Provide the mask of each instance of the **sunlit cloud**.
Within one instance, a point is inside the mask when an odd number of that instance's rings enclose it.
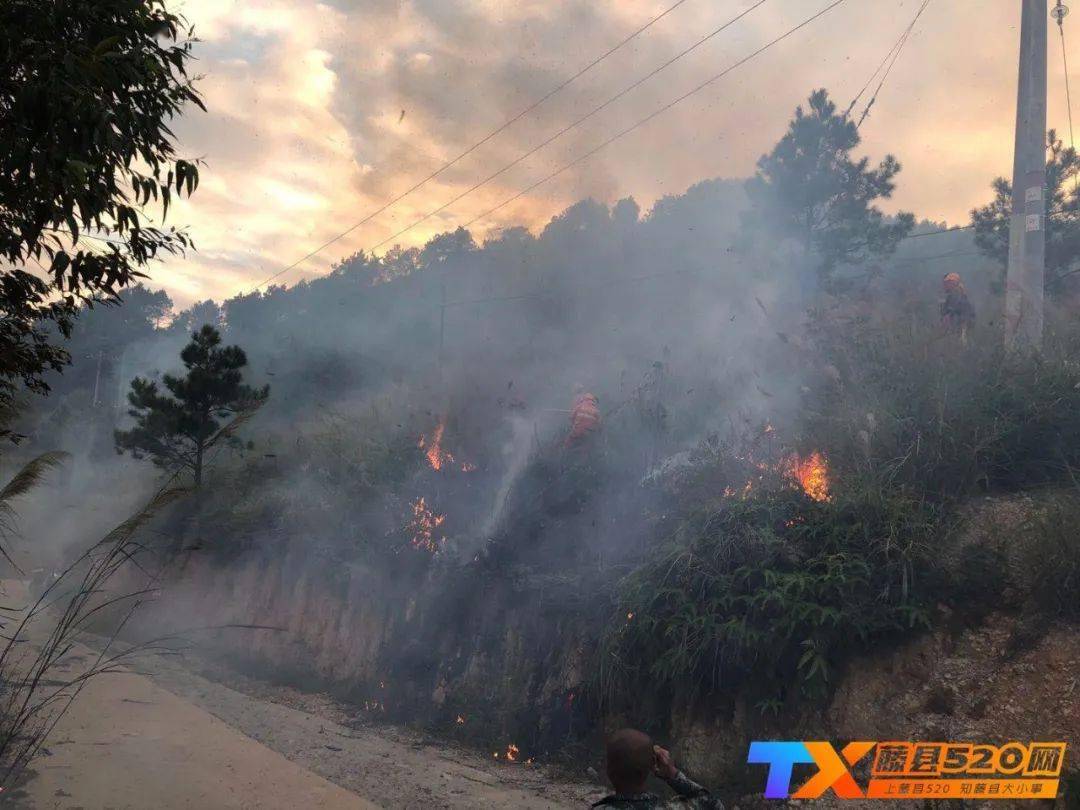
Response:
[[[656,14],[671,2],[574,0],[560,3],[520,0],[244,0],[186,0],[179,8],[197,28],[200,83],[210,112],[193,111],[175,126],[184,154],[205,159],[202,186],[169,217],[189,228],[199,250],[153,268],[153,282],[167,289],[179,305],[242,293],[363,219],[456,156]],[[794,108],[814,87],[825,86],[845,106],[911,19],[916,0],[887,4],[851,2],[589,159],[472,225],[477,236],[516,223],[536,229],[576,198],[591,196],[610,202],[632,194],[646,210],[656,199],[710,176],[747,177],[757,158],[781,135]],[[921,217],[957,223],[987,197],[991,178],[1010,171],[1018,11],[1012,4],[954,0],[930,6],[863,126],[863,150],[874,159],[893,152],[905,166],[890,210],[909,209]],[[550,136],[750,4],[690,0],[610,59],[429,183],[277,280],[289,284],[325,273],[340,258],[384,241]],[[776,36],[820,7],[805,0],[772,0],[730,30],[480,189],[391,241],[411,246],[475,218]],[[1060,55],[1051,46],[1050,122],[1067,132]]]

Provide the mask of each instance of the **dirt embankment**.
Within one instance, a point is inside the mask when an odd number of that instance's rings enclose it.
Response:
[[[444,632],[427,643],[403,648],[395,639],[423,638],[424,612],[411,601],[398,602],[381,592],[378,578],[363,570],[340,572],[333,588],[324,586],[312,570],[286,560],[247,561],[234,570],[190,567],[186,581],[158,607],[167,609],[171,601],[192,625],[234,621],[279,625],[283,631],[229,636],[226,646],[260,671],[311,690],[348,692],[357,713],[405,722],[414,720],[501,752],[510,741],[520,745],[523,758],[554,752],[558,743],[588,741],[590,755],[598,755],[596,718],[581,715],[578,703],[589,674],[589,616],[575,618],[550,591],[521,594],[494,587],[469,592],[469,621],[441,621]],[[691,772],[718,786],[728,799],[750,792],[758,777],[744,763],[750,739],[794,739],[1063,740],[1075,751],[1080,739],[1080,627],[1035,620],[1025,607],[1032,585],[1025,580],[1021,524],[1031,508],[1024,497],[973,503],[969,529],[941,560],[946,577],[960,577],[973,557],[964,550],[977,545],[1006,574],[1000,594],[985,586],[981,573],[974,578],[973,609],[938,607],[933,630],[846,663],[828,707],[806,708],[773,721],[729,694],[670,717],[668,740]],[[266,729],[266,743],[303,762],[304,752],[274,741]],[[193,615],[191,607],[227,609],[226,614]],[[1070,755],[1065,766],[1076,774],[1080,760]],[[355,718],[328,716],[349,729]],[[457,714],[467,719],[466,733],[453,723]]]

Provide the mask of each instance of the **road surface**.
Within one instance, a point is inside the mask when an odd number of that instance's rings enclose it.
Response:
[[[600,787],[549,780],[540,767],[497,763],[479,754],[434,742],[398,729],[350,724],[340,708],[326,699],[235,677],[243,692],[197,674],[191,667],[168,658],[146,657],[125,672],[95,677],[57,726],[26,785],[3,801],[4,806],[66,810],[218,808],[324,808],[331,810],[374,808],[584,808],[602,794]],[[77,672],[93,652],[79,647],[63,664]]]

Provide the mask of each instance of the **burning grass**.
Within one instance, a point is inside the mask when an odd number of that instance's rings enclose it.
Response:
[[[443,448],[443,437],[446,425],[445,419],[441,419],[429,437],[426,433],[420,436],[417,443],[418,448],[422,450],[431,468],[436,471],[441,471],[444,465],[453,464],[455,460],[453,455]]]
[[[829,474],[827,461],[819,451],[814,451],[805,457],[800,457],[796,452],[785,459],[784,464],[785,472],[796,481],[807,496],[816,501],[830,501],[829,488]]]
[[[436,513],[427,503],[425,497],[420,497],[411,505],[412,515],[405,529],[411,534],[411,543],[413,548],[434,554],[438,552],[446,541],[446,537],[442,533],[442,527],[446,519],[446,515]]]
[[[453,454],[444,447],[444,436],[446,428],[446,420],[444,416],[439,422],[429,436],[428,434],[422,434],[417,441],[417,448],[423,451],[425,459],[432,470],[439,472],[445,469],[456,469],[466,473],[477,471],[477,465],[469,461],[458,461]]]

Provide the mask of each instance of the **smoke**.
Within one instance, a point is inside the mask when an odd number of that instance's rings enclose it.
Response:
[[[111,431],[127,426],[122,397],[132,377],[180,372],[179,352],[189,331],[209,319],[248,354],[245,382],[271,385],[270,400],[242,430],[250,445],[213,458],[204,492],[159,518],[147,539],[162,548],[183,548],[160,603],[144,610],[127,631],[149,637],[233,623],[281,630],[199,634],[202,653],[241,663],[257,675],[274,675],[339,689],[352,700],[405,720],[419,714],[457,716],[468,693],[477,706],[495,700],[486,684],[504,679],[496,663],[527,650],[567,648],[554,629],[574,620],[573,607],[632,566],[668,528],[703,445],[713,449],[759,435],[769,423],[778,442],[792,442],[803,387],[811,376],[828,373],[805,333],[803,292],[814,276],[797,251],[750,245],[742,228],[747,205],[740,182],[708,179],[643,211],[631,198],[612,205],[585,199],[557,215],[537,234],[515,227],[478,244],[466,231],[442,234],[423,248],[349,257],[324,279],[177,312],[171,326],[126,331],[82,321],[73,339],[74,374],[60,378],[31,443],[75,452],[65,483],[40,491],[24,509],[28,567],[58,564],[128,516],[156,486],[160,473],[146,462],[114,456]],[[582,443],[567,442],[577,386],[598,398],[600,427]],[[126,308],[94,314],[139,320],[135,298]],[[571,705],[549,682],[555,703]]]

